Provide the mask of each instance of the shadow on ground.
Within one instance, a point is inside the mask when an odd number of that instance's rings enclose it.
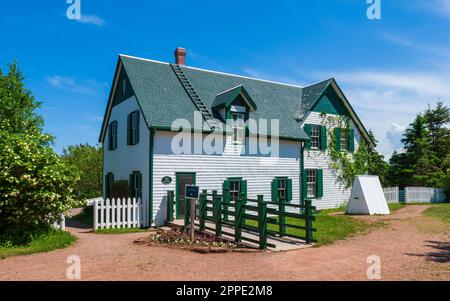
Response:
[[[446,263],[450,262],[450,243],[448,242],[432,241],[426,241],[427,245],[426,246],[434,249],[434,251],[421,254],[417,254],[409,253],[406,255],[414,256],[425,257],[426,260],[441,263]]]
[[[66,219],[66,227],[77,228],[75,229],[86,230],[92,230],[92,227],[76,220],[72,219]],[[90,232],[88,231],[87,231],[85,232]]]

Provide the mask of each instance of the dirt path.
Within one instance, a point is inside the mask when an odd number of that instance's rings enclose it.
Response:
[[[87,280],[257,280],[367,280],[366,271],[369,265],[366,261],[369,255],[378,255],[381,260],[381,279],[400,280],[412,280],[433,279],[450,280],[450,230],[448,225],[421,215],[426,206],[408,206],[387,217],[360,217],[373,220],[380,219],[387,221],[388,225],[365,234],[327,246],[280,253],[234,253],[205,255],[167,248],[134,245],[133,240],[145,235],[141,233],[114,235],[102,235],[86,233],[89,229],[67,228],[80,238],[75,245],[69,248],[45,253],[9,258],[0,261],[0,280],[66,280],[67,256],[78,255],[81,259],[81,279]]]

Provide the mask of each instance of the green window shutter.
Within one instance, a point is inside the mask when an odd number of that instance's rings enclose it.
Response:
[[[278,200],[278,180],[276,177],[272,182],[271,188],[272,202],[277,202]]]
[[[108,198],[110,197],[110,188],[109,177],[109,173],[105,175],[105,197]]]
[[[320,126],[320,149],[322,150],[326,150],[327,146],[327,137],[326,126]]]
[[[138,144],[139,142],[139,127],[140,121],[139,123],[140,117],[139,111],[136,111],[135,114],[136,122],[136,126],[135,130],[133,134],[133,144]]]
[[[286,184],[286,194],[287,202],[293,201],[292,200],[292,179],[287,179],[286,182],[287,186]]]
[[[303,198],[306,199],[307,199],[307,170],[304,170],[302,176],[302,190]]]
[[[114,144],[113,146],[114,150],[117,149],[117,136],[118,128],[118,124],[119,123],[115,122],[115,131],[114,140]]]
[[[142,196],[142,174],[140,173],[138,173],[138,195],[137,197],[141,198]]]
[[[311,135],[311,125],[309,124],[305,124],[303,130],[304,128],[305,133],[309,136]],[[305,147],[306,149],[310,149],[312,144],[311,145],[311,140],[310,140],[305,143]]]
[[[317,170],[316,171],[316,198],[320,198],[323,197],[323,170],[319,169]]]
[[[131,145],[132,141],[131,140],[131,114],[127,116],[127,145]]]
[[[240,185],[242,186],[240,186],[241,194],[242,194],[246,197],[244,198],[247,198],[247,180],[242,180]]]
[[[340,128],[336,128],[334,129],[335,141],[335,150],[339,151],[341,150],[340,141],[341,130]]]
[[[134,176],[133,178],[133,173],[129,175],[129,194],[128,192],[129,197],[133,198],[134,196],[134,188],[133,190],[134,185],[133,180]]]
[[[355,145],[354,144],[354,129],[350,129],[349,131],[349,135],[348,140],[349,138],[348,147],[348,151],[350,152],[354,152]]]
[[[109,138],[108,145],[108,149],[111,150],[112,150],[113,145],[112,144],[113,140],[112,142],[112,124],[113,126],[112,122],[109,126],[109,133],[108,140]]]
[[[229,199],[230,197],[230,180],[225,180],[223,183],[222,191],[223,197]]]

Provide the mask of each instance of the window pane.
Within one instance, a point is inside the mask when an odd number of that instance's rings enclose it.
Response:
[[[320,134],[320,127],[316,125],[313,125],[311,128],[311,147],[314,148],[319,148]]]

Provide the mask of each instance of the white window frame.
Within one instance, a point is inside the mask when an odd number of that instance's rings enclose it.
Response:
[[[320,147],[320,126],[316,125],[311,125],[311,149],[319,149]]]
[[[277,179],[278,183],[278,198],[281,199],[286,199],[287,197],[287,179],[283,178],[279,178]]]
[[[238,199],[241,192],[241,180],[230,179],[230,196],[233,200],[233,198]]]
[[[316,170],[312,169],[308,170],[307,171],[307,177],[306,181],[307,185],[307,194],[306,198],[314,198],[316,197],[317,185],[317,174]]]
[[[232,119],[233,139],[233,143],[238,144],[244,144],[245,140],[245,113],[239,112],[231,112]]]
[[[340,150],[347,150],[348,148],[349,143],[349,139],[348,130],[344,128],[341,128],[340,135]]]

